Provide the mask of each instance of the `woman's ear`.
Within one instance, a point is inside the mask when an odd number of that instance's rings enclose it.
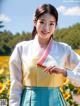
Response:
[[[33,23],[36,28],[36,20],[33,20]]]

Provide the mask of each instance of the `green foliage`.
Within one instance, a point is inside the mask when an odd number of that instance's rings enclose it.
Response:
[[[22,34],[18,33],[17,32],[14,36],[11,32],[7,31],[3,31],[5,32],[0,33],[0,55],[10,55],[13,50],[14,46],[19,42],[26,40],[30,40],[31,38],[31,33],[28,33],[22,32]]]
[[[21,34],[19,33],[14,34],[14,36],[11,32],[7,31],[3,31],[5,32],[0,33],[0,55],[10,55],[13,50],[14,46],[19,42],[26,40],[26,41],[31,39],[32,37],[31,38],[31,33],[22,32]],[[73,49],[79,49],[80,47],[80,23],[78,23],[72,26],[67,28],[57,29],[53,37],[54,37],[54,39],[60,42],[64,42],[70,45],[70,47],[71,45]]]
[[[55,38],[57,41],[64,42],[72,46],[73,49],[79,49],[80,47],[80,23],[78,23],[74,25],[73,26],[68,28],[58,29],[55,33]]]

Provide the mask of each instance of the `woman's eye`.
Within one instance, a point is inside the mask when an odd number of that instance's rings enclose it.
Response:
[[[54,23],[50,23],[50,25],[54,25]]]
[[[44,22],[42,21],[39,22],[42,24],[44,24]]]

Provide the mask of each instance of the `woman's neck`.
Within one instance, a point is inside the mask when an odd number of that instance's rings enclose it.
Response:
[[[38,38],[38,40],[40,47],[45,48],[46,48],[50,40],[49,38],[49,40],[45,39],[47,40]]]

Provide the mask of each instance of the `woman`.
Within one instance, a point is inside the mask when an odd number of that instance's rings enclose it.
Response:
[[[9,61],[10,69],[11,86],[10,89],[10,106],[66,106],[66,104],[62,95],[59,89],[60,86],[63,85],[64,82],[66,77],[68,77],[72,83],[76,86],[80,86],[80,72],[79,74],[80,68],[79,64],[80,60],[80,56],[75,53],[71,48],[71,47],[64,43],[54,41],[52,38],[54,32],[55,32],[58,20],[58,13],[55,7],[50,4],[43,4],[36,10],[34,18],[34,28],[32,34],[33,39],[29,41],[24,41],[20,43],[17,44],[10,58],[10,63]]]

